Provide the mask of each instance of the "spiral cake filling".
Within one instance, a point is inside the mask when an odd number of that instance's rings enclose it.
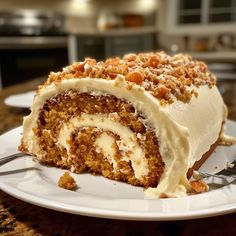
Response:
[[[83,113],[79,118],[76,117],[71,119],[67,124],[64,124],[59,134],[58,142],[61,146],[66,148],[68,153],[70,152],[70,146],[68,143],[69,138],[74,129],[84,127],[96,127],[101,129],[110,131],[115,134],[119,136],[123,143],[121,146],[121,141],[117,142],[119,149],[121,152],[121,159],[131,161],[131,164],[134,171],[135,178],[140,179],[144,176],[148,174],[148,164],[142,149],[139,145],[137,138],[134,132],[132,132],[130,128],[120,124],[119,122],[113,121],[113,117],[106,116],[101,114],[91,115]],[[114,146],[112,149],[112,145],[115,145],[115,139],[105,133],[96,140],[96,144],[98,148],[98,151],[103,153],[110,161],[115,167],[116,165],[114,157],[115,155]]]
[[[102,96],[98,96],[71,90],[69,90],[47,100],[41,109],[37,120],[38,128],[34,130],[40,148],[41,162],[66,168],[78,173],[85,171],[102,174],[109,178],[128,182],[134,185],[139,185],[147,187],[156,186],[160,178],[163,171],[164,165],[159,152],[158,141],[152,128],[142,123],[143,117],[139,114],[131,104],[124,100],[118,99],[114,96],[110,95]],[[106,103],[109,98],[109,105]]]

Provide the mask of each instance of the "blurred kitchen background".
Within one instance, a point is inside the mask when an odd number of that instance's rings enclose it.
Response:
[[[56,71],[77,60],[82,60],[86,57],[92,57],[98,60],[113,56],[120,56],[130,52],[139,52],[163,50],[170,54],[182,52],[191,54],[194,58],[206,61],[209,66],[215,73],[220,80],[235,80],[236,76],[236,0],[104,0],[0,0],[0,89],[18,83],[38,77],[47,75],[50,71]],[[222,93],[225,88],[221,87]]]

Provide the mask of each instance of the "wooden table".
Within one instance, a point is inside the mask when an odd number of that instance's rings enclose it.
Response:
[[[29,204],[10,196],[0,190],[0,231],[1,235],[50,235],[61,236],[84,235],[125,235],[129,236],[160,235],[166,236],[179,235],[236,235],[236,213],[209,218],[194,220],[160,222],[156,221],[152,222],[138,221],[131,221],[111,220],[80,216],[53,211]],[[35,89],[45,78],[40,78],[4,89],[0,93],[0,134],[22,124],[22,117],[29,113],[29,109],[24,109],[9,107],[4,104],[4,99],[11,94],[24,92]],[[225,100],[229,108],[229,118],[236,121],[236,83],[231,81],[227,82],[222,81],[219,84]]]

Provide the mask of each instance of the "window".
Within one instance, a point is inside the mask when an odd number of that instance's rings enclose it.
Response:
[[[181,24],[192,24],[196,23],[200,24],[211,23],[234,22],[236,21],[236,0],[179,0],[179,10],[178,23]]]
[[[179,23],[181,24],[196,23],[200,23],[201,21],[201,9],[202,1],[200,0],[193,0],[195,1],[187,0],[180,0],[180,6]]]
[[[235,0],[212,0],[210,1],[209,22],[229,22],[234,21],[235,8],[233,2],[235,2]]]

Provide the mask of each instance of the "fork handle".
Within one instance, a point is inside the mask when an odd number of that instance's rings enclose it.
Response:
[[[6,163],[11,161],[17,158],[27,155],[28,154],[22,153],[16,153],[2,158],[0,158],[0,166],[5,164]]]

